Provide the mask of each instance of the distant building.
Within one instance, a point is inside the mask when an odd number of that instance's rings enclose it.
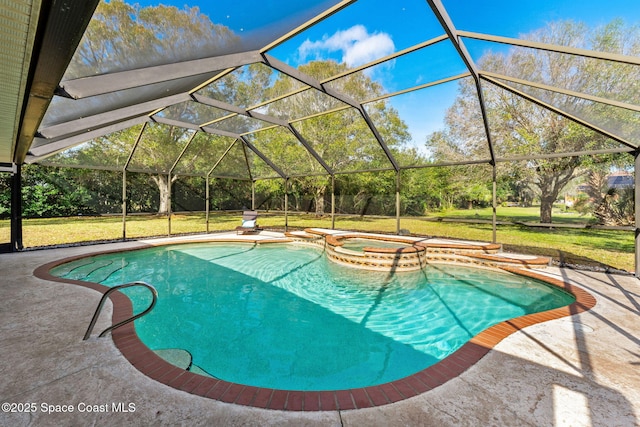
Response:
[[[606,176],[606,187],[601,191],[606,191],[612,188],[618,190],[634,188],[634,175],[631,173],[623,171],[617,171]],[[573,193],[569,194],[565,194],[564,200],[565,202],[565,206],[569,208],[574,206],[580,195],[585,195],[592,194],[592,188],[590,184],[586,183],[582,183],[577,186]]]
[[[623,189],[634,188],[634,178],[633,174],[622,171],[618,171],[620,172],[615,172],[607,176],[607,188]]]

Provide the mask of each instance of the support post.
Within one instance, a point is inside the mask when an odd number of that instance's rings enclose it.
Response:
[[[208,234],[210,231],[209,225],[210,217],[210,178],[208,174],[205,181],[206,185],[205,195],[206,203],[205,209],[206,215],[206,233]]]
[[[13,164],[13,172],[11,176],[11,251],[14,252],[21,251],[23,248],[22,223],[22,192],[21,169],[21,164]]]
[[[635,229],[634,233],[635,261],[635,271],[634,273],[635,277],[640,278],[640,149],[634,153],[634,209]]]
[[[141,139],[144,133],[147,126],[147,121],[142,126],[138,134],[135,142],[129,153],[127,160],[123,166],[123,189],[122,200],[123,208],[122,206],[123,224],[123,242],[126,238],[126,223],[127,205],[126,182],[126,172]]]
[[[285,213],[285,232],[288,232],[288,202],[289,182],[289,178],[285,178],[285,195],[284,193],[285,199],[285,207],[284,205]]]
[[[396,186],[395,184],[396,191],[396,234],[400,235],[400,208],[401,210],[400,195],[401,175],[400,170],[396,170]]]
[[[335,175],[331,175],[331,226],[331,230],[335,229]]]
[[[252,180],[251,183],[251,208],[254,212],[255,210],[255,180]]]
[[[497,243],[497,176],[496,165],[493,161],[492,168],[492,243]]]
[[[168,176],[168,183],[167,181],[168,189],[167,211],[168,223],[168,237],[172,236],[171,235],[171,230],[172,202],[172,186],[171,175],[170,173],[166,176]]]
[[[126,225],[127,203],[127,187],[126,182],[127,178],[126,169],[123,169],[122,174],[122,240],[125,241],[126,239]]]

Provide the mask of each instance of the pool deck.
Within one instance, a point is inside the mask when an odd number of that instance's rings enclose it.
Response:
[[[77,286],[38,279],[32,274],[37,267],[60,258],[166,242],[162,239],[32,251],[0,255],[0,273],[3,278],[0,287],[0,401],[18,404],[33,403],[36,411],[12,413],[0,412],[0,426],[117,425],[198,425],[239,426],[251,425],[332,426],[627,426],[640,425],[640,281],[630,276],[551,268],[544,270],[550,277],[573,282],[596,297],[597,305],[587,312],[530,326],[504,339],[477,363],[459,376],[432,390],[399,402],[367,409],[315,412],[267,410],[226,403],[192,395],[164,385],[143,375],[125,359],[110,338],[81,340],[100,297],[98,292]],[[262,232],[257,235],[216,234],[224,240],[282,239],[279,233]],[[96,327],[97,332],[109,325],[111,304],[109,302]],[[209,240],[211,235],[170,240]],[[73,412],[58,412],[67,408],[47,405],[69,405]]]

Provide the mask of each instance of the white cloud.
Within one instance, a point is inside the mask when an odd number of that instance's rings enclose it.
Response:
[[[378,33],[370,34],[364,26],[360,25],[356,25],[346,30],[338,31],[331,36],[325,35],[321,40],[313,41],[307,40],[299,47],[298,51],[302,61],[310,57],[314,59],[321,59],[326,53],[341,52],[342,56],[342,61],[351,67],[355,67],[393,53],[395,49],[394,44],[390,36],[386,33]]]

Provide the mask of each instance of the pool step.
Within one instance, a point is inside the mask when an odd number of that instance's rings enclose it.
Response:
[[[477,254],[471,257],[480,260],[483,264],[498,267],[509,267],[532,268],[545,268],[551,264],[551,258],[535,256],[528,256],[505,253],[502,253],[493,255],[485,254]]]
[[[426,247],[427,254],[451,254],[475,256],[477,254],[497,254],[501,249],[501,244],[466,244],[438,242],[418,242],[417,245]]]
[[[319,235],[306,232],[307,231],[295,231],[291,232],[286,232],[284,235],[296,243],[309,244],[316,246],[324,246],[325,241],[324,236]]]
[[[114,273],[120,270],[129,264],[125,262],[123,263],[115,264],[115,263],[107,265],[96,269],[86,276],[83,280],[87,280],[92,282],[101,283],[111,276]]]
[[[69,262],[55,268],[56,274],[57,276],[66,278],[71,272],[81,267],[91,264],[95,262],[92,258],[82,258],[77,260]]]
[[[192,354],[186,350],[178,348],[173,348],[169,349],[151,350],[157,355],[169,363],[180,368],[194,373],[200,375],[213,378],[217,378],[197,365],[193,364]]]
[[[153,350],[154,353],[169,363],[182,369],[187,370],[191,367],[192,363],[192,357],[191,353],[183,349],[174,348],[172,349],[165,349]]]
[[[77,280],[88,281],[97,283],[101,283],[114,273],[127,265],[127,263],[122,264],[122,263],[117,264],[110,260],[105,260],[97,261],[90,259],[83,262],[73,263],[64,270],[57,272],[60,276],[68,279]]]
[[[525,257],[512,254],[503,253],[497,254],[453,254],[439,253],[437,254],[428,254],[427,258],[427,262],[464,264],[478,266],[498,268],[507,267],[512,267],[528,269],[536,269],[545,268],[550,265],[551,259],[544,257],[529,256]]]
[[[77,267],[72,270],[63,276],[62,277],[75,280],[86,280],[94,282],[98,282],[101,280],[95,280],[89,277],[98,271],[98,270],[112,266],[113,266],[113,260],[98,260]],[[117,270],[118,269],[122,266],[118,266]]]
[[[193,363],[189,369],[190,372],[207,377],[214,378],[218,379],[218,378],[212,375],[197,365],[194,364]]]

